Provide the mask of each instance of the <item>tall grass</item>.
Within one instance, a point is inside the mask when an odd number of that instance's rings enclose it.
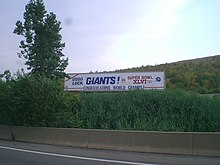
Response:
[[[220,131],[220,97],[211,98],[179,90],[149,91],[142,90],[122,92],[98,93],[81,93],[76,96],[65,93],[62,85],[58,82],[39,75],[33,75],[31,76],[23,76],[19,77],[15,80],[4,81],[0,81],[0,124],[28,126],[59,127],[71,127],[96,129],[127,130],[163,131],[208,132],[213,131],[215,132]]]
[[[132,91],[117,93],[86,93],[81,95],[80,99],[81,103],[81,107],[78,111],[79,118],[82,120],[83,128],[108,129],[139,130],[154,131],[185,131],[189,132],[194,131],[220,131],[220,100],[216,98],[202,97],[198,95],[178,90],[152,91],[147,91],[140,90],[136,91]]]

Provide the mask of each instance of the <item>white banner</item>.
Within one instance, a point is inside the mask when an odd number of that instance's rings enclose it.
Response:
[[[93,73],[69,74],[70,78],[69,79],[65,79],[65,90],[68,91],[122,91],[138,89],[154,89],[163,90],[165,87],[165,73],[163,72],[132,72],[130,73]]]

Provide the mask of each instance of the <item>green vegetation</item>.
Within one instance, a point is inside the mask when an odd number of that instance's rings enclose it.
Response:
[[[77,118],[75,110],[78,102],[75,97],[69,97],[68,94],[64,93],[62,85],[57,83],[57,81],[52,80],[44,76],[36,75],[37,74],[29,76],[20,76],[16,79],[12,79],[7,81],[0,81],[0,124],[13,125],[35,126],[56,127],[79,127],[80,125],[79,119]]]
[[[47,13],[43,0],[30,0],[28,4],[25,7],[25,11],[23,17],[25,22],[17,21],[14,33],[24,38],[20,43],[19,48],[22,50],[18,54],[19,58],[24,58],[27,69],[31,71],[27,74],[19,73],[13,78],[9,70],[0,76],[4,78],[0,80],[0,124],[16,125],[35,126],[64,127],[80,127],[80,121],[77,117],[75,110],[77,105],[77,101],[75,97],[69,97],[63,90],[63,86],[61,82],[66,75],[64,71],[68,64],[68,58],[64,59],[64,55],[62,51],[65,46],[65,44],[61,42],[62,36],[60,35],[61,27],[61,23],[56,20],[56,16],[53,12]]]
[[[78,113],[83,125],[83,128],[110,129],[136,130],[157,131],[184,131],[188,132],[195,131],[220,131],[220,98],[214,98],[202,97],[198,95],[178,90],[152,91],[146,91],[140,90],[138,91],[131,91],[119,93],[90,93],[82,94],[81,99],[81,108]]]
[[[14,30],[14,33],[21,36],[25,38],[25,39],[21,41],[19,48],[22,50],[18,54],[19,58],[23,57],[26,61],[25,64],[30,71],[35,74],[40,74],[51,78],[55,78],[64,77],[65,73],[64,71],[68,64],[68,58],[64,59],[64,55],[62,51],[65,46],[65,44],[61,42],[62,36],[60,35],[61,27],[61,23],[56,20],[56,16],[53,12],[47,13],[43,0],[30,0],[28,4],[25,7],[24,17],[24,22],[18,21],[16,22],[16,26]]]
[[[165,71],[166,79],[166,84],[168,89],[181,89],[189,91],[191,91],[202,94],[215,93],[220,93],[220,55],[215,56],[203,58],[199,59],[183,61],[174,63],[157,65],[155,66],[145,66],[134,68],[121,70],[117,70],[117,71],[124,72],[145,71]]]
[[[53,127],[63,127],[86,128],[96,129],[131,130],[162,131],[184,131],[188,132],[195,131],[202,132],[207,131],[220,131],[220,98],[212,98],[178,90],[150,91],[146,91],[142,90],[122,92],[102,93],[81,93],[78,95],[64,93],[62,84],[43,76],[38,75],[19,75],[16,79],[11,78],[6,81],[0,80],[0,124],[15,125]]]

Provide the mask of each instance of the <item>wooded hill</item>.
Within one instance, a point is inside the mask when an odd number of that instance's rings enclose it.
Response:
[[[173,88],[183,89],[189,91],[191,91],[203,94],[220,93],[220,55],[216,55],[216,56],[207,57],[195,59],[176,62],[172,63],[168,63],[159,65],[151,66],[145,66],[120,70],[115,70],[118,72],[128,72],[149,71],[165,71],[166,79],[166,87],[168,88],[175,89]]]

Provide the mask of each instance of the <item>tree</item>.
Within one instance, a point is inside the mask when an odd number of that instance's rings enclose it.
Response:
[[[0,80],[4,79],[5,80],[8,82],[8,81],[12,80],[12,76],[10,71],[9,70],[5,70],[3,74],[0,74]]]
[[[61,23],[56,20],[56,15],[50,11],[49,15],[45,9],[45,6],[43,0],[30,0],[28,4],[26,5],[24,14],[23,19],[24,17],[24,22],[18,21],[16,22],[16,26],[13,32],[18,35],[22,36],[26,39],[21,40],[19,48],[21,48],[21,52],[18,54],[19,58],[23,58],[26,60],[25,65],[27,65],[27,69],[32,71],[30,73],[36,73],[41,75],[45,75],[51,78],[56,78],[63,77],[65,74],[64,70],[65,70],[68,64],[68,58],[64,58],[64,53],[63,55],[62,51],[66,44],[61,42],[62,37],[60,34],[61,27]]]

